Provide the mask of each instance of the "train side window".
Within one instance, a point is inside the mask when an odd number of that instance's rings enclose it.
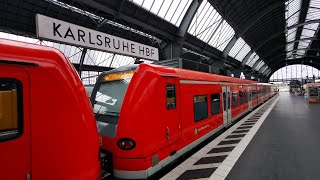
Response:
[[[243,95],[244,99],[243,102],[246,103],[248,102],[248,92],[247,91],[243,91]]]
[[[22,133],[22,120],[23,116],[22,107],[22,87],[21,83],[17,80],[13,79],[0,79],[0,141],[5,141],[19,137]]]
[[[232,107],[234,107],[238,105],[238,93],[236,92],[232,92]]]
[[[256,98],[256,94],[255,90],[252,90],[252,95],[251,99],[254,100]]]
[[[214,115],[220,113],[220,95],[218,94],[211,94],[211,115]]]
[[[240,105],[244,103],[244,96],[243,91],[239,91],[239,93]]]
[[[166,89],[166,102],[167,108],[168,110],[175,109],[176,107],[176,94],[175,85],[173,84],[167,84]]]
[[[196,95],[198,96],[194,96],[194,118],[195,122],[199,121],[208,117],[208,110],[207,95]]]

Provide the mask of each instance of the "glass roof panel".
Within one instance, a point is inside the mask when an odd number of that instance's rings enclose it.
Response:
[[[262,61],[256,66],[255,70],[258,70],[265,64],[264,61]]]
[[[283,81],[286,79],[296,79],[301,80],[301,78],[306,79],[306,76],[310,77],[309,78],[313,77],[313,74],[318,80],[320,77],[320,71],[317,69],[310,66],[298,64],[296,65],[290,65],[282,68],[273,73],[270,78],[270,81]]]
[[[255,64],[256,61],[260,58],[258,54],[254,52],[253,54],[252,52],[252,54],[249,58],[246,64],[247,65],[251,67]]]
[[[184,16],[192,1],[193,0],[130,0],[147,10],[156,15],[160,17],[177,26],[180,26],[180,24]]]
[[[251,49],[249,45],[247,44],[246,43],[242,38],[239,38],[234,45],[230,51],[228,55],[238,60],[238,61],[242,61],[243,59]]]
[[[82,71],[81,74],[81,79],[84,85],[94,85],[96,81],[97,77],[101,72],[91,71]]]
[[[216,48],[220,50],[221,51],[225,50],[224,49],[227,45],[234,35],[235,33],[232,27],[224,20],[223,20],[221,25],[218,28],[214,34],[212,34],[212,36],[207,43]]]
[[[251,49],[249,45],[247,44],[246,43],[243,47],[238,53],[235,58],[236,59],[240,61],[242,61],[244,57],[248,54]]]
[[[287,10],[285,15],[286,15],[287,22],[287,26],[289,27],[293,25],[298,23],[300,14],[301,2],[301,0],[288,0],[286,3],[286,8]]]
[[[201,4],[191,23],[189,27],[188,32],[201,40],[218,49],[222,51],[234,35],[235,33],[233,29],[222,17],[207,0],[206,0],[201,3]]]
[[[319,19],[320,15],[320,10],[319,12],[320,5],[320,1],[318,0],[310,0],[309,8],[307,13],[306,20],[306,21]]]
[[[298,23],[300,15],[301,4],[302,0],[289,0],[285,2],[286,10],[285,16],[286,18],[286,26],[289,27]],[[286,39],[287,43],[295,40],[297,28],[295,28],[288,30],[286,33]],[[288,51],[292,51],[294,47],[293,45],[287,45],[286,49],[287,53]],[[288,56],[287,57],[288,59]]]

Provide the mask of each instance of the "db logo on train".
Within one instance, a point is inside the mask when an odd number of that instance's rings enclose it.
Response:
[[[198,128],[195,128],[194,130],[194,134],[197,135],[198,133]]]

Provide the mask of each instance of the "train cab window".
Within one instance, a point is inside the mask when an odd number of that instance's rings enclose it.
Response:
[[[220,113],[220,95],[218,94],[211,94],[211,115],[214,115]]]
[[[0,79],[0,141],[4,141],[16,138],[21,135],[22,131],[22,86],[20,82],[16,80],[12,79]]]
[[[171,84],[167,84],[166,91],[166,102],[167,108],[168,110],[175,109],[176,107],[176,96],[175,85]]]
[[[234,107],[238,105],[238,93],[236,92],[232,92],[232,107]]]
[[[199,121],[208,117],[208,110],[207,95],[196,95],[198,96],[194,96],[194,118],[195,122]]]
[[[318,93],[318,87],[309,87],[309,96],[318,96],[319,91]]]

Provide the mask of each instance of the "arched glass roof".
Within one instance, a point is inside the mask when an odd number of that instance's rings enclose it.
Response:
[[[186,12],[192,1],[193,0],[129,0],[131,1],[151,12],[156,15],[160,17],[177,26],[179,26]]]
[[[278,70],[272,74],[269,80],[272,81],[283,81],[293,79],[297,79],[299,80],[303,78],[304,79],[308,78],[312,78],[314,74],[314,77],[315,75],[316,79],[319,79],[320,75],[320,71],[317,69],[313,67],[307,65],[303,65],[299,64],[300,65],[290,65],[282,68]]]
[[[298,32],[298,27],[289,29],[286,33],[287,46],[286,47],[287,55],[287,59],[292,59],[301,58],[305,56],[306,51],[310,46],[312,41],[310,38],[315,37],[317,32],[319,28],[319,23],[309,23],[311,24],[306,24],[302,26],[302,29],[301,34],[297,34]],[[289,0],[287,1],[286,2],[286,10],[287,8],[286,14],[287,24],[286,26],[288,27],[299,24],[300,12],[304,10],[305,9],[301,9],[302,7],[302,0]],[[305,22],[307,22],[311,20],[315,20],[319,19],[320,11],[319,12],[320,4],[320,0],[310,0],[309,6],[307,10],[306,19],[305,17]],[[291,42],[297,40],[298,40],[301,39],[296,47],[294,46],[295,42]]]

